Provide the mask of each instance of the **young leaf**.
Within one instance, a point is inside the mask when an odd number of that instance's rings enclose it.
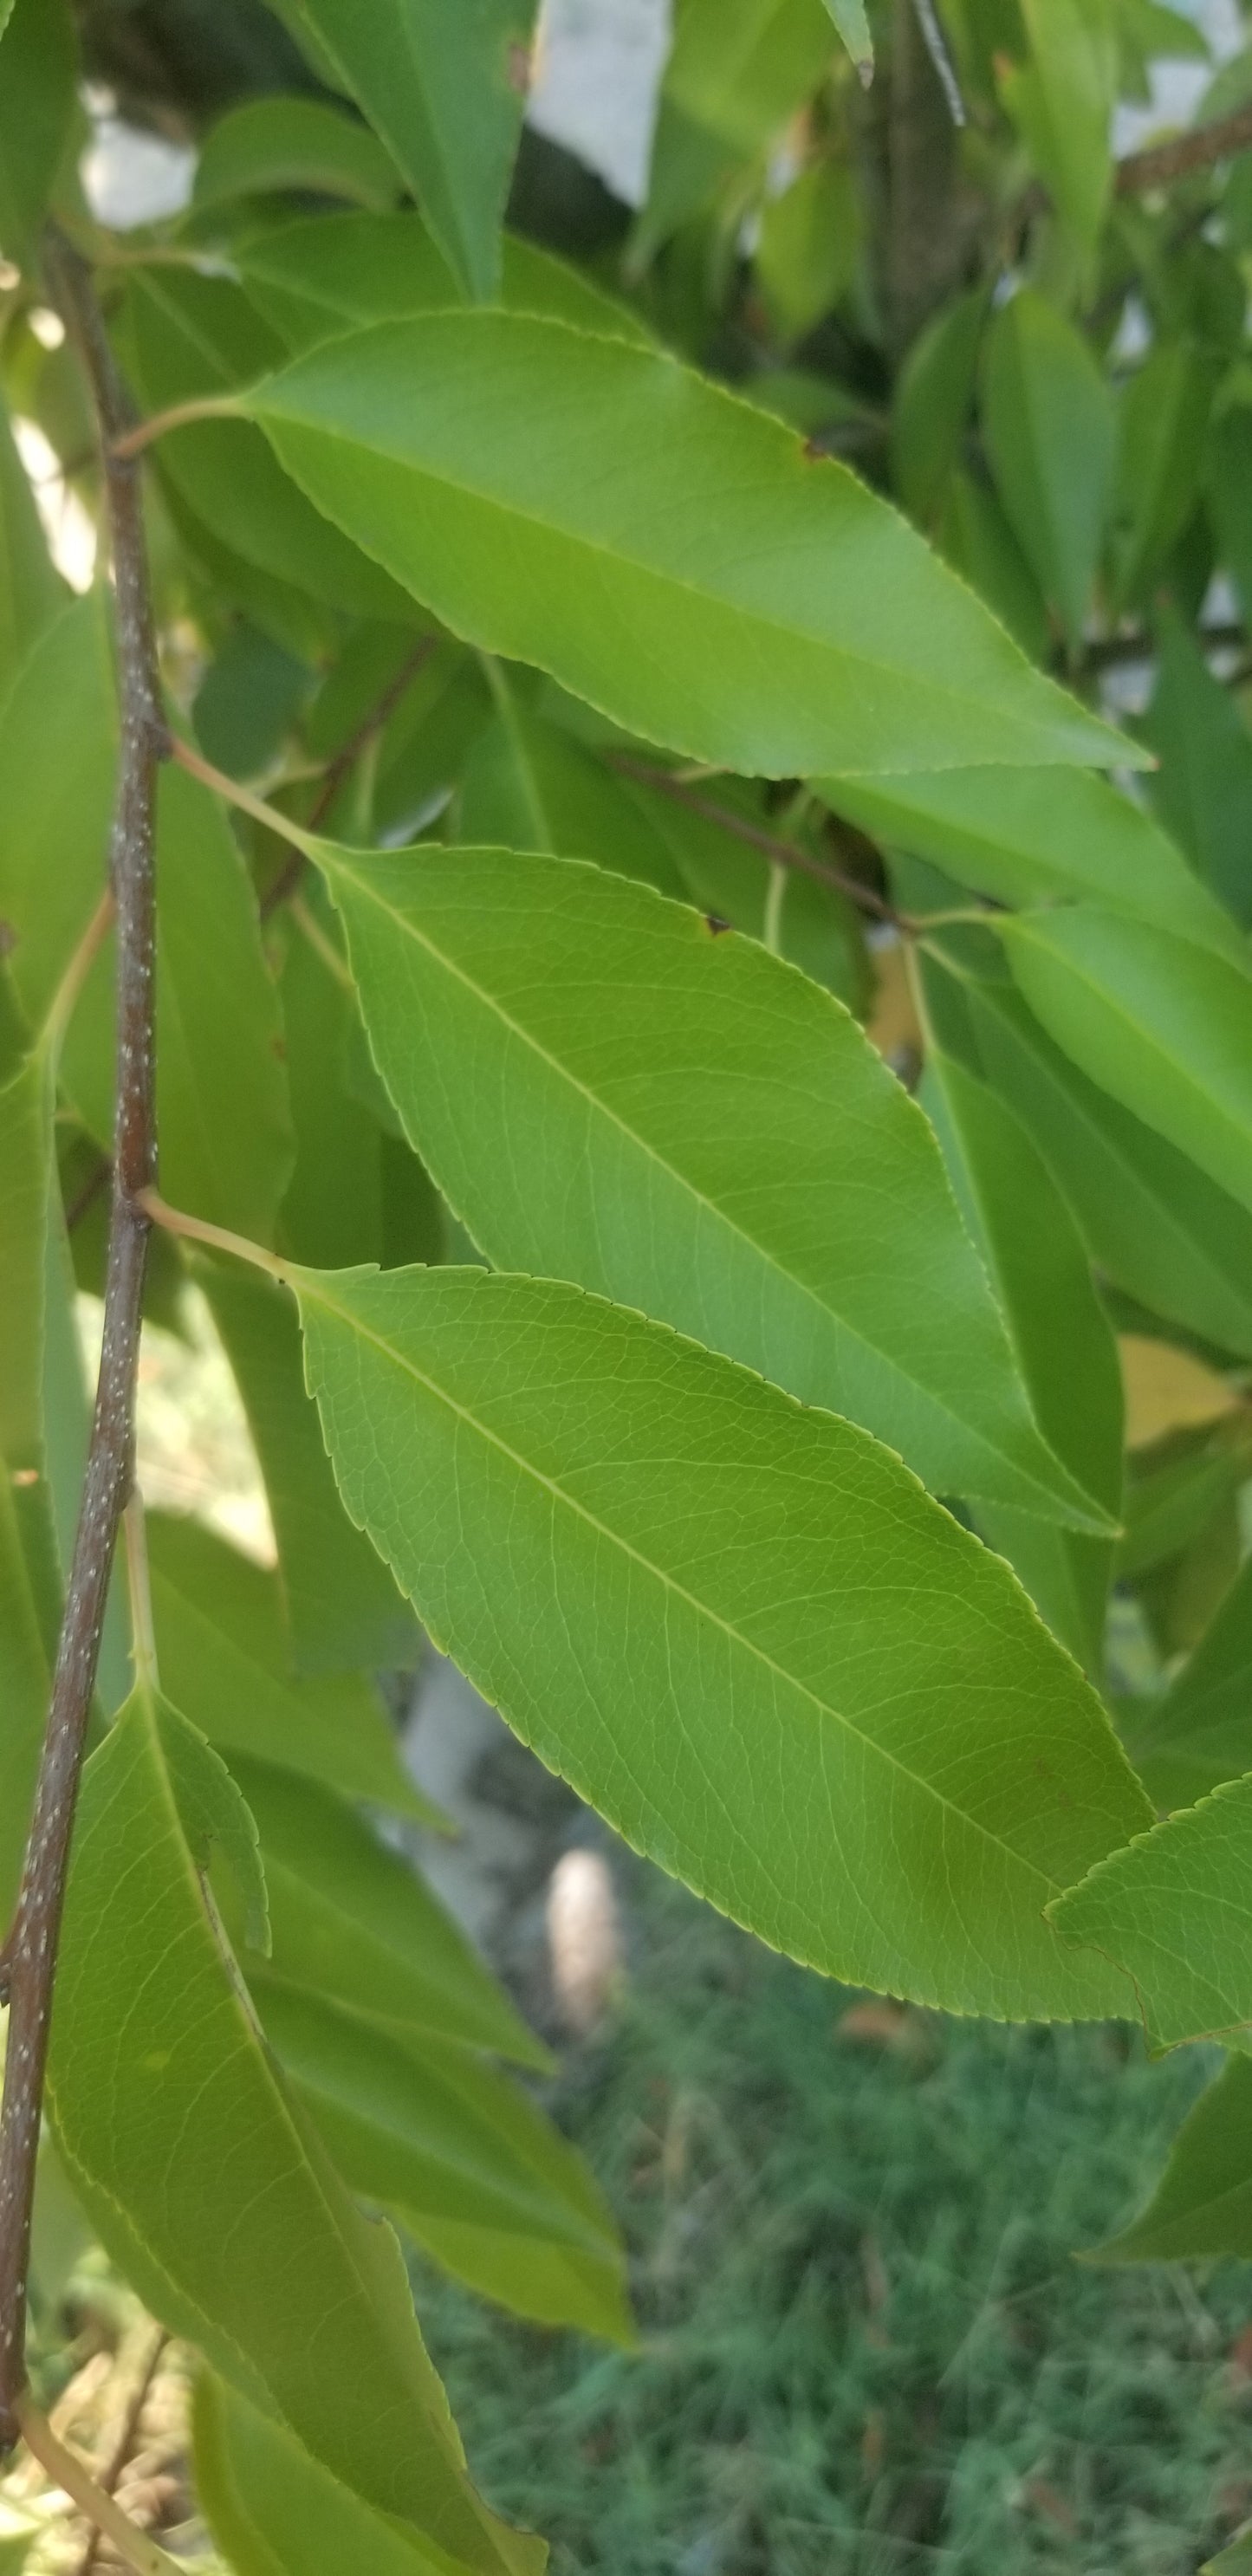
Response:
[[[1086,1879],[1049,1904],[1048,1915],[1065,1940],[1098,1952],[1133,1978],[1151,2045],[1162,2050],[1199,2037],[1234,2037],[1252,2022],[1252,1925],[1247,1894],[1252,1863],[1252,1776],[1225,1784],[1198,1805],[1172,1816],[1095,1866]]]
[[[1252,1359],[1252,1216],[1181,1153],[1099,1089],[1052,1042],[1011,985],[981,983],[971,988],[971,1005],[985,1069],[1031,1132],[1077,1217],[1090,1251],[1114,1284],[1146,1307],[1219,1347]]]
[[[467,292],[482,301],[492,298],[499,282],[501,226],[529,82],[529,57],[537,0],[389,0],[389,6],[362,11],[355,0],[296,0],[300,17],[402,171],[448,261]]]
[[[17,449],[5,410],[0,406],[0,694],[8,690],[29,648],[66,603],[66,587],[53,567],[27,473]]]
[[[264,1478],[277,1541],[280,1581],[291,1648],[300,1670],[321,1674],[410,1664],[416,1646],[412,1620],[372,1547],[344,1517],[324,1448],[316,1412],[305,1391],[298,1331],[287,1300],[264,1279],[204,1261],[198,1272],[237,1379]]]
[[[365,125],[330,105],[314,98],[268,96],[249,100],[222,116],[206,136],[196,167],[193,200],[196,209],[221,206],[239,198],[270,192],[314,193],[349,200],[373,211],[393,207],[402,189],[395,162]]]
[[[1176,2138],[1168,2166],[1150,2203],[1127,2230],[1099,2249],[1098,2259],[1107,2263],[1252,2258],[1252,2060],[1232,2053],[1225,2068],[1192,2110]]]
[[[743,772],[785,776],[832,769],[895,770],[989,762],[1085,764],[1122,756],[1116,737],[1027,667],[1001,631],[898,518],[832,459],[810,460],[788,430],[657,353],[578,334],[557,323],[499,311],[448,313],[374,328],[310,352],[239,399],[316,504],[460,635],[511,658],[536,663],[636,734]],[[727,556],[728,516],[738,534]]]
[[[1116,1518],[1122,1503],[1123,1395],[1115,1340],[1092,1283],[1089,1260],[1074,1220],[1025,1130],[994,1092],[940,1050],[929,1050],[923,1099],[938,1128],[963,1211],[997,1291],[1036,1418],[1074,1478]],[[1103,1672],[1105,1614],[1113,1560],[1113,1543],[1055,1529],[1016,1513],[990,1509],[980,1515],[988,1540],[1010,1559],[1050,1625],[1097,1681]]]
[[[1249,850],[1248,816],[1252,811],[1252,736],[1234,695],[1215,678],[1181,619],[1172,613],[1161,621],[1156,688],[1142,731],[1162,761],[1148,788],[1154,804],[1215,894],[1245,928],[1252,928],[1252,854]]]
[[[1170,1809],[1196,1803],[1219,1785],[1252,1770],[1252,1560],[1227,1595],[1215,1621],[1162,1700],[1146,1707],[1130,1734],[1133,1757],[1156,1804]]]
[[[310,1374],[347,1504],[397,1570],[434,1636],[526,1739],[637,1847],[773,1944],[833,1975],[965,2012],[1067,2018],[1129,2009],[1129,1990],[1098,1963],[1064,1958],[1040,1910],[1082,1851],[1105,1851],[1150,1814],[1092,1693],[1034,1615],[1008,1570],[931,1501],[890,1452],[836,1417],[802,1408],[765,1381],[638,1316],[562,1285],[470,1272],[298,1274]]]
[[[162,480],[214,542],[269,577],[352,615],[411,620],[412,608],[403,591],[318,511],[280,468],[265,441],[243,420],[210,420],[180,429],[160,444]],[[238,286],[221,277],[161,266],[131,271],[124,309],[124,351],[129,374],[146,406],[154,412],[202,396],[229,395],[238,384],[279,361],[283,345]]]
[[[986,338],[983,395],[985,433],[998,488],[1023,551],[1059,615],[1072,651],[1079,648],[1089,610],[1112,485],[1116,436],[1110,394],[1090,350],[1071,325],[1035,291],[1027,289],[1014,296],[995,317]]]
[[[413,1868],[379,1841],[363,1820],[322,1787],[238,1756],[233,1764],[258,1821],[270,1894],[272,1974],[292,1985],[309,1989],[369,2023],[378,2036],[401,2041],[428,2036],[495,2053],[545,2072],[551,2062],[457,1926],[444,1912]]]
[[[277,1580],[195,1521],[152,1514],[147,1521],[153,1606],[160,1666],[169,1694],[197,1728],[229,1755],[242,1754],[320,1782],[348,1799],[365,1800],[438,1830],[441,1818],[408,1780],[381,1704],[363,1674],[293,1678]]]
[[[817,791],[830,806],[884,845],[928,861],[963,886],[1010,908],[1085,897],[1111,909],[1129,912],[1161,929],[1243,962],[1248,950],[1225,910],[1197,881],[1174,844],[1144,810],[1095,773],[981,769],[877,782],[850,777],[817,780]]]
[[[294,354],[369,323],[407,318],[464,304],[455,275],[418,216],[412,212],[385,215],[347,214],[313,217],[265,231],[241,247],[234,260],[249,297]],[[572,267],[529,242],[505,236],[498,302],[507,308],[561,320],[581,329],[647,343],[649,336],[635,314]]]
[[[96,593],[68,607],[35,641],[0,708],[0,809],[5,819],[0,844],[0,919],[5,923],[9,973],[31,1031],[41,1026],[66,968],[105,889],[117,730],[116,706],[103,596]]]
[[[568,861],[485,850],[354,853],[313,844],[341,912],[373,1051],[414,1144],[475,1241],[497,1266],[561,1276],[655,1315],[733,1355],[807,1401],[850,1414],[900,1451],[931,1486],[1097,1527],[1103,1515],[1048,1451],[1032,1421],[985,1277],[961,1226],[929,1127],[839,1004],[764,952],[644,889]]]
[[[468,2485],[439,2384],[420,2340],[398,2251],[389,2234],[359,2216],[310,2126],[281,2087],[203,1894],[196,1844],[203,1841],[203,1806],[185,1819],[185,1720],[138,1694],[86,1769],[65,1924],[51,2070],[51,2108],[72,2181],[106,2245],[161,2320],[199,2346],[221,2372],[282,2420],[361,2497],[439,2543],[453,2563],[491,2575],[534,2565],[534,2552],[491,2519]],[[221,1796],[238,1801],[223,1770]]]
[[[1174,1144],[1245,1208],[1252,1208],[1252,977],[1226,960],[1144,924],[1083,906],[1000,918],[996,925],[1025,998],[1054,1039],[1094,1081]]]
[[[253,1977],[253,1991],[270,2041],[353,2192],[386,2215],[455,2277],[522,2316],[631,2343],[633,2331],[623,2283],[623,2251],[609,2212],[583,2163],[515,2083],[447,2041],[396,2038],[262,1973]]]

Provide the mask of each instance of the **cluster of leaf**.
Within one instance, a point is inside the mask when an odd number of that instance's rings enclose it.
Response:
[[[137,404],[172,418],[151,451],[150,542],[179,762],[162,782],[159,843],[158,1097],[165,1200],[256,1248],[260,1269],[160,1242],[149,1301],[168,1316],[191,1276],[209,1298],[250,1418],[278,1544],[273,1575],[176,1523],[150,1532],[161,1699],[126,1692],[121,1611],[106,1642],[58,1985],[50,2114],[60,2156],[99,2234],[156,2314],[206,2356],[199,2475],[214,2529],[238,2570],[529,2568],[538,2557],[473,2497],[380,2208],[460,2276],[533,2317],[628,2333],[612,2227],[586,2174],[495,2061],[541,2055],[370,1815],[416,1813],[367,1678],[430,1637],[632,1843],[780,1949],[855,1984],[1008,2021],[1143,2015],[1163,2045],[1218,2032],[1234,2050],[1132,2252],[1252,2251],[1248,2086],[1252,1578],[1239,1572],[1252,1336],[1252,752],[1238,696],[1252,576],[1247,159],[1140,194],[1113,165],[1113,112],[1195,28],[1149,0],[944,0],[940,77],[932,12],[808,0],[681,0],[644,209],[619,249],[573,264],[501,229],[534,35],[528,0],[274,0],[325,90],[244,104],[209,132],[185,217],[120,244],[94,227],[78,192],[77,56],[64,0],[0,0],[0,378],[91,510],[93,431],[74,357],[45,312],[38,234],[49,203],[89,255]],[[16,1882],[86,1432],[71,1292],[99,1285],[113,1081],[110,951],[95,944],[118,737],[106,587],[66,598],[10,430],[0,424],[0,1035],[0,1541],[4,1896]],[[1116,1330],[1202,1357],[1221,1417],[1127,1458]],[[861,1025],[904,947],[925,1068],[912,1098]],[[1138,742],[1107,722],[1101,675],[1124,665],[1151,691]],[[1122,1707],[1110,1598],[1151,1685]],[[1247,56],[1216,79],[1202,116],[1248,97]]]

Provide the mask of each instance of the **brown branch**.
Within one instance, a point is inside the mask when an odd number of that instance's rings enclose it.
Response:
[[[16,1913],[0,1959],[0,1989],[10,2006],[0,2137],[0,2447],[9,2448],[19,2435],[25,2386],[25,2313],[32,2208],[55,1969],[80,1771],[116,1538],[133,1479],[135,1393],[149,1220],[137,1201],[156,1174],[154,1031],[154,864],[156,777],[166,747],[137,468],[114,452],[132,417],[112,356],[88,269],[71,244],[53,233],[48,240],[49,283],[85,366],[100,430],[113,557],[122,741],[109,861],[117,914],[117,1103],[103,1344],[93,1425],[40,1771]]]
[[[654,788],[751,847],[773,862],[806,874],[842,894],[877,918],[907,932],[914,927],[910,919],[852,874],[815,858],[800,846],[755,825],[729,808],[700,794],[664,767],[644,762],[629,754],[609,751],[605,758],[620,774]]]
[[[1119,196],[1139,194],[1169,185],[1176,179],[1207,168],[1252,147],[1252,102],[1226,116],[1181,134],[1160,145],[1125,157],[1116,165],[1115,190]]]
[[[438,639],[434,635],[421,638],[383,693],[326,768],[306,829],[317,831],[329,815],[342,788],[358,760],[395,713],[413,680],[431,657]],[[302,852],[293,852],[259,904],[260,919],[264,922],[289,898],[299,884],[308,860]]]

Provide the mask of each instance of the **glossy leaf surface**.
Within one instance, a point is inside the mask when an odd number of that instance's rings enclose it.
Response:
[[[1081,1849],[1108,1848],[1148,1812],[1091,1693],[1033,1615],[1008,1571],[928,1499],[900,1463],[865,1435],[645,1320],[557,1284],[448,1271],[301,1277],[310,1370],[347,1505],[392,1561],[434,1636],[527,1740],[638,1847],[774,1944],[832,1974],[966,2010],[1061,2018],[1128,2008],[1129,1991],[1098,1963],[1064,1959],[1040,1910]]]
[[[344,923],[374,1052],[414,1144],[473,1237],[497,1266],[561,1276],[650,1312],[758,1369],[802,1398],[862,1420],[935,1486],[1098,1525],[1102,1513],[1047,1450],[1028,1413],[999,1316],[959,1220],[929,1128],[849,1017],[831,998],[764,953],[643,889],[568,862],[489,851],[352,854],[317,846]]]
[[[701,759],[771,776],[833,769],[896,770],[986,761],[1083,763],[1113,756],[1109,733],[1026,666],[1006,638],[894,515],[832,460],[809,461],[791,433],[662,356],[513,313],[448,313],[372,329],[308,354],[246,397],[283,462],[321,508],[451,627],[475,643],[542,667],[631,730]]]

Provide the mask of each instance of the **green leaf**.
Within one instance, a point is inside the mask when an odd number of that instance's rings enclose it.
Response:
[[[116,707],[103,597],[96,593],[70,606],[36,639],[0,708],[0,808],[6,823],[0,842],[0,920],[5,924],[9,971],[31,1031],[41,1026],[70,959],[105,889],[117,735]]]
[[[322,215],[266,230],[231,255],[250,298],[294,354],[363,325],[457,307],[465,302],[455,276],[419,218],[414,213]],[[648,343],[648,335],[635,315],[571,266],[527,241],[505,236],[498,301],[507,308],[565,321],[582,329]]]
[[[221,2381],[201,2372],[195,2387],[193,2419],[196,2491],[216,2541],[228,2553],[233,2576],[345,2576],[345,2571],[368,2571],[368,2576],[450,2576],[452,2563],[441,2549],[427,2548],[413,2531],[375,2512],[310,2454],[286,2429],[257,2410]],[[534,2570],[542,2568],[539,2544],[535,2545]]]
[[[966,1221],[987,1262],[1036,1418],[1075,1480],[1117,1518],[1122,1498],[1123,1395],[1116,1343],[1092,1283],[1088,1256],[1069,1209],[1021,1124],[990,1089],[944,1053],[930,1049],[922,1097],[938,1128]],[[1055,1632],[1097,1680],[1103,1672],[1105,1612],[1113,1559],[1112,1543],[1062,1531],[1012,1512],[985,1509],[981,1517],[989,1542],[1008,1557]]]
[[[294,1257],[329,1269],[384,1255],[382,1132],[376,1119],[355,1095],[349,1083],[349,1049],[359,1039],[360,1021],[353,996],[308,939],[295,930],[290,938],[280,980],[285,1036],[285,1054],[297,1148],[295,1165],[280,1215],[280,1240]]]
[[[212,420],[179,429],[160,442],[161,478],[216,542],[268,576],[353,615],[412,620],[411,604],[400,589],[313,506],[277,465],[271,450],[246,421]],[[129,373],[147,409],[156,412],[202,396],[219,397],[280,360],[283,345],[239,287],[225,278],[166,267],[130,271],[125,304],[124,352]]]
[[[1020,0],[1021,15],[1030,48],[1029,66],[1011,69],[1001,80],[1002,95],[1061,214],[1088,257],[1095,250],[1112,188],[1112,119],[1117,87],[1117,55],[1107,0]]]
[[[1236,2037],[1252,2019],[1252,1776],[1225,1784],[1197,1805],[1172,1816],[1095,1866],[1084,1881],[1048,1905],[1048,1916],[1067,1941],[1090,1947],[1132,1976],[1152,2046],[1164,2050],[1198,2037]]]
[[[527,707],[497,665],[496,717],[480,734],[466,762],[457,802],[457,837],[466,843],[582,858],[681,900],[686,891],[685,880],[660,826],[631,781],[613,774],[568,732]]]
[[[1043,663],[1050,658],[1054,636],[1044,595],[993,488],[959,467],[952,476],[936,541],[944,560],[966,579],[1000,619],[1031,661]]]
[[[1216,2558],[1207,2562],[1200,2576],[1248,2576],[1248,2572],[1252,2567],[1252,2534],[1247,2534]]]
[[[251,1951],[268,1956],[270,1945],[267,1889],[256,1825],[225,1763],[199,1731],[168,1707],[158,1710],[160,1744],[170,1789],[191,1861],[206,1881],[215,1857],[220,1857],[241,1907],[246,1944]]]
[[[861,214],[852,173],[848,165],[821,159],[810,164],[781,194],[768,199],[763,209],[754,266],[770,312],[784,339],[795,340],[807,335],[854,285],[861,254],[862,236]]]
[[[242,398],[286,465],[321,507],[460,635],[511,658],[536,663],[633,732],[739,771],[785,776],[830,769],[909,769],[992,761],[1077,763],[1113,758],[1114,737],[1026,667],[1002,633],[896,516],[831,459],[810,460],[788,430],[658,354],[507,312],[451,312],[373,328],[311,352]],[[728,513],[737,541],[726,555]]]
[[[278,997],[262,949],[254,895],[240,852],[218,802],[172,764],[162,772],[158,805],[157,1087],[163,1185],[172,1203],[262,1242],[271,1242],[293,1158]],[[112,1137],[114,1089],[113,941],[101,949],[75,1013],[64,1051],[64,1082],[89,1132],[106,1152]]]
[[[1079,649],[1091,601],[1112,487],[1115,451],[1114,419],[1108,387],[1086,342],[1044,298],[1028,288],[1014,296],[995,317],[986,337],[983,388],[984,429],[998,488],[1021,547],[1060,618],[1072,651]]]
[[[238,1756],[233,1764],[259,1824],[270,1897],[272,1975],[307,1989],[367,2020],[378,2035],[400,2043],[428,2036],[505,2056],[545,2072],[551,2061],[465,1938],[410,1865],[382,1844],[363,1819],[323,1788]]]
[[[631,261],[641,269],[669,236],[705,208],[743,164],[755,162],[811,94],[832,59],[831,14],[821,0],[680,0],[653,140],[647,201],[635,231]]]
[[[891,449],[893,476],[904,505],[921,526],[930,528],[938,515],[959,456],[975,397],[978,357],[987,316],[987,298],[982,291],[962,295],[933,319],[916,339],[901,368],[893,399]]]
[[[61,1956],[49,2098],[72,2181],[103,2241],[155,2313],[302,2440],[368,2502],[437,2540],[456,2565],[493,2573],[532,2564],[530,2549],[494,2522],[469,2488],[441,2388],[422,2346],[395,2240],[358,2214],[309,2125],[280,2084],[205,1899],[180,1800],[185,1720],[137,1694],[85,1772]]]
[[[1159,1703],[1149,1704],[1128,1734],[1132,1757],[1156,1803],[1166,1809],[1194,1804],[1219,1785],[1252,1770],[1252,1561],[1248,1562],[1203,1640]]]
[[[492,298],[499,282],[501,226],[529,82],[529,59],[537,0],[391,0],[387,8],[362,11],[355,0],[298,0],[299,15],[404,174],[445,257],[467,292],[482,301]]]
[[[1129,2228],[1098,2250],[1098,2260],[1110,2263],[1252,2257],[1252,2060],[1234,2053],[1221,2074],[1189,2114],[1176,2139],[1167,2168],[1149,2204]]]
[[[9,1923],[17,1896],[48,1705],[51,1670],[34,1600],[9,1461],[0,1456],[0,1783],[0,1916]]]
[[[298,1333],[288,1300],[265,1279],[205,1261],[198,1271],[240,1390],[264,1478],[277,1544],[280,1582],[292,1650],[299,1668],[318,1673],[406,1665],[412,1661],[415,1642],[412,1620],[372,1547],[344,1516],[327,1459],[316,1412],[305,1391]]]
[[[22,267],[33,267],[37,257],[37,236],[72,136],[77,100],[78,59],[73,22],[67,0],[18,0],[9,9],[5,32],[3,79],[0,83],[0,255]]]
[[[206,136],[196,167],[192,204],[199,210],[253,195],[274,192],[310,192],[351,201],[374,211],[393,206],[402,189],[395,163],[368,128],[326,102],[304,96],[270,96],[246,101],[219,119]]]
[[[1205,491],[1223,560],[1228,564],[1241,597],[1245,619],[1252,617],[1252,407],[1232,403],[1213,424]]]
[[[1000,917],[995,924],[1025,998],[1054,1039],[1095,1082],[1174,1144],[1244,1207],[1252,1208],[1252,979],[1233,963],[1146,924],[1083,906],[1065,910]]]
[[[985,770],[951,771],[883,784],[855,778],[823,778],[814,784],[830,806],[881,844],[934,864],[960,885],[1008,907],[1087,898],[1242,962],[1248,950],[1223,907],[1200,885],[1173,842],[1133,800],[1093,773]]]
[[[973,986],[971,1004],[986,1071],[1025,1122],[1074,1210],[1090,1251],[1112,1282],[1147,1308],[1222,1348],[1252,1359],[1252,1216],[1176,1149],[1098,1089],[1051,1041],[1010,985]]]
[[[0,693],[8,689],[29,647],[67,601],[65,586],[53,566],[29,481],[10,428],[7,412],[0,406]]]
[[[268,2037],[351,2189],[473,2289],[517,2313],[550,2326],[570,2326],[628,2344],[635,2340],[623,2282],[623,2252],[610,2213],[582,2160],[513,2082],[446,2041],[387,2038],[356,2018],[261,1974],[252,1984]]]
[[[1180,618],[1171,614],[1161,620],[1156,687],[1142,730],[1163,764],[1148,783],[1153,802],[1208,884],[1246,929],[1252,926],[1252,855],[1249,851],[1248,817],[1252,810],[1252,737],[1234,694],[1215,679]]]
[[[1046,1894],[1070,1878],[1078,1851],[1107,1850],[1149,1813],[1092,1693],[1031,1611],[1009,1571],[925,1496],[905,1467],[866,1435],[643,1318],[556,1283],[447,1271],[298,1276],[311,1376],[348,1506],[396,1567],[432,1634],[523,1737],[638,1848],[770,1942],[827,1973],[961,2011],[1062,2018],[1127,2010],[1128,1990],[1097,1963],[1064,1960],[1041,1916]]]
[[[872,41],[863,0],[825,0],[825,5],[852,59],[866,79],[872,72],[874,55]]]
[[[551,1273],[645,1310],[756,1368],[802,1399],[851,1414],[900,1451],[931,1485],[1099,1528],[1103,1515],[1053,1458],[1032,1422],[984,1275],[960,1223],[930,1129],[844,1009],[776,959],[644,889],[566,861],[491,851],[347,852],[312,843],[343,918],[372,1048],[413,1143],[474,1240],[498,1267]]]
[[[160,1666],[168,1692],[193,1724],[231,1757],[238,1752],[320,1782],[351,1799],[363,1799],[437,1829],[442,1820],[407,1778],[399,1757],[393,1730],[364,1675],[326,1675],[298,1680],[291,1674],[278,1580],[193,1520],[151,1514],[148,1523],[153,1604]]]
[[[1157,343],[1128,384],[1121,403],[1115,512],[1116,598],[1122,604],[1139,596],[1185,529],[1200,495],[1208,423],[1219,369],[1211,354],[1184,340]]]
[[[37,1047],[0,1091],[0,1451],[11,1473],[28,1474],[43,1467],[42,1389],[45,1336],[44,1300],[52,1181],[52,1128],[55,1080],[47,1049]]]

